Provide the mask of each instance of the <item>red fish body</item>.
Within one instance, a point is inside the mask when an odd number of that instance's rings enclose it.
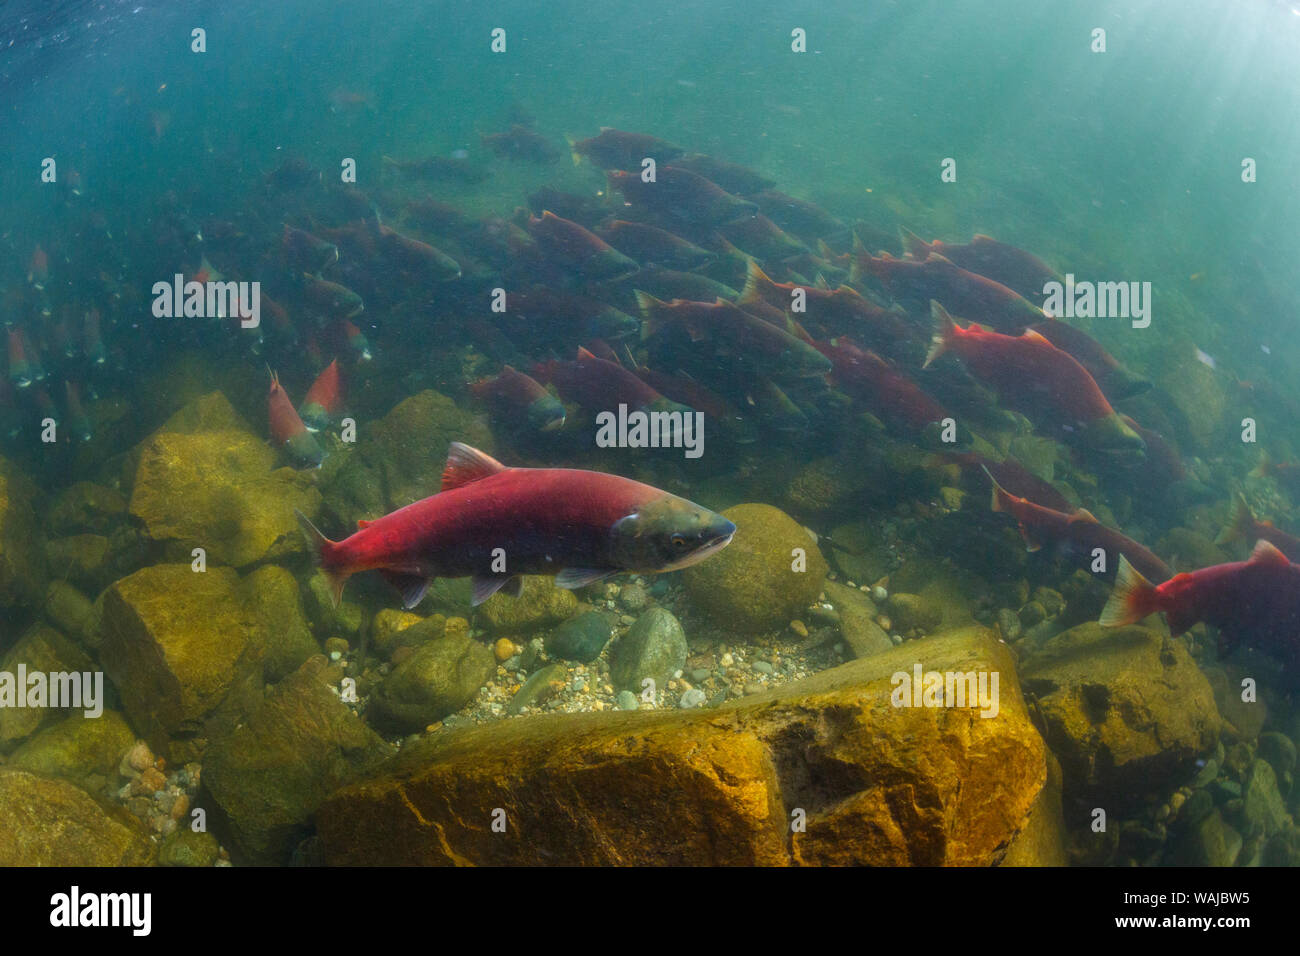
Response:
[[[942,405],[901,372],[873,352],[861,348],[847,339],[839,338],[818,345],[819,350],[831,360],[833,367],[833,379],[848,395],[861,402],[888,424],[893,424],[911,432],[920,432],[950,417]]]
[[[1265,540],[1277,548],[1291,560],[1300,559],[1300,538],[1290,534],[1277,527],[1271,522],[1257,519],[1243,495],[1239,493],[1235,499],[1232,513],[1228,523],[1214,542],[1220,546],[1240,540],[1251,541]]]
[[[1163,580],[1171,575],[1170,567],[1147,548],[1116,530],[1104,526],[1090,513],[1082,508],[1067,514],[1010,494],[990,476],[993,485],[992,508],[994,512],[1009,514],[1016,519],[1021,534],[1030,550],[1035,551],[1045,546],[1053,546],[1065,557],[1081,561],[1086,565],[1091,564],[1094,550],[1100,548],[1105,552],[1107,575],[1114,571],[1120,555],[1127,558],[1129,563],[1151,577]]]
[[[969,244],[952,244],[937,240],[928,242],[906,230],[902,230],[904,248],[908,255],[923,260],[932,254],[940,255],[959,267],[998,282],[1032,301],[1037,301],[1045,295],[1043,288],[1047,282],[1062,280],[1053,269],[1037,257],[1025,251],[982,234],[976,234]]]
[[[1031,330],[1017,337],[985,331],[973,324],[962,330],[938,303],[932,303],[932,311],[939,325],[926,365],[948,350],[956,353],[970,373],[996,389],[1003,404],[1032,418],[1045,419],[1076,434],[1084,444],[1103,449],[1144,449],[1142,438],[1121,421],[1091,376],[1076,360]]]
[[[944,460],[958,465],[964,470],[982,470],[1011,495],[1026,499],[1032,503],[1060,512],[1072,511],[1071,503],[1049,482],[1032,473],[1011,456],[999,462],[973,452],[948,452],[941,455]]]
[[[296,467],[319,467],[324,457],[323,451],[294,408],[287,394],[280,384],[277,377],[272,373],[270,390],[268,396],[268,414],[273,444],[285,449]]]
[[[620,404],[626,404],[630,410],[657,411],[691,411],[666,398],[632,372],[613,362],[598,358],[584,348],[579,348],[575,361],[549,361],[538,365],[534,372],[540,381],[554,383],[562,398],[574,402],[591,412],[616,411]]]
[[[571,143],[571,151],[575,165],[585,156],[602,169],[640,169],[644,158],[654,158],[659,165],[670,162],[684,152],[681,148],[651,135],[624,131],[603,126],[598,136]]]
[[[343,387],[340,366],[335,358],[317,377],[308,391],[300,409],[301,418],[309,431],[318,431],[329,426],[342,407]]]
[[[1135,396],[1150,389],[1151,383],[1127,368],[1097,342],[1082,331],[1058,319],[1052,318],[1030,327],[1050,342],[1076,359],[1093,377],[1108,399],[1115,401]]]
[[[526,374],[519,372],[509,365],[505,365],[498,376],[469,385],[469,390],[474,396],[489,406],[495,419],[501,424],[514,425],[524,423],[536,431],[551,431],[564,426],[566,416],[563,405],[538,382]]]
[[[419,602],[432,577],[473,577],[475,605],[507,585],[517,594],[519,574],[555,574],[557,586],[575,588],[623,571],[653,572],[676,569],[701,560],[728,544],[736,526],[712,511],[651,486],[613,475],[582,470],[509,468],[475,449],[453,442],[439,493],[362,525],[354,535],[336,543],[325,538],[300,514],[299,519],[338,598],[348,575],[379,568],[401,590],[407,608]]]
[[[1114,591],[1099,620],[1103,626],[1120,626],[1138,621],[1152,613],[1164,612],[1172,634],[1177,636],[1202,621],[1220,629],[1225,650],[1242,644],[1272,653],[1293,669],[1300,653],[1300,565],[1289,562],[1282,552],[1266,541],[1259,541],[1249,561],[1223,564],[1177,575],[1155,586],[1130,564],[1122,561]]]
[[[756,214],[757,206],[753,203],[730,194],[708,179],[683,169],[660,165],[656,172],[656,180],[645,182],[640,173],[613,171],[607,174],[611,188],[620,192],[630,202],[649,211],[667,216],[679,223],[689,223],[702,226],[717,226]]]
[[[857,264],[860,269],[877,277],[895,298],[920,304],[932,299],[940,302],[946,308],[963,315],[971,316],[1001,332],[1014,334],[1046,318],[1045,313],[1009,288],[984,276],[962,269],[941,256],[933,255],[924,260],[896,259],[883,253],[879,258],[860,254]]]
[[[636,272],[639,268],[636,263],[611,246],[601,238],[577,223],[559,217],[548,211],[543,211],[542,217],[529,217],[527,230],[537,242],[544,255],[568,269],[576,271],[589,280],[595,281],[616,279]]]

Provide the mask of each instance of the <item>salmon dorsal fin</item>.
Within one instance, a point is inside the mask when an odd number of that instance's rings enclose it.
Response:
[[[1022,334],[1021,338],[1025,341],[1041,345],[1051,345],[1050,341],[1040,333],[1032,329],[1026,329]]]
[[[1096,524],[1100,522],[1089,510],[1082,508],[1078,508],[1071,514],[1070,519],[1072,522],[1076,521]]]
[[[580,361],[585,359],[588,360],[594,360],[599,358],[583,346],[579,346],[577,350],[577,359]]]
[[[357,529],[362,530],[368,527],[372,524],[372,521],[365,519],[358,519],[357,524]]]
[[[441,491],[447,491],[464,486],[507,469],[501,463],[483,452],[459,442],[453,442],[450,446],[447,460],[442,477]]]
[[[1270,563],[1286,565],[1290,562],[1282,552],[1267,540],[1261,539],[1256,543],[1248,563]]]

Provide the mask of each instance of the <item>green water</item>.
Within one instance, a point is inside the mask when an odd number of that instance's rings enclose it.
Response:
[[[1038,587],[1072,602],[1059,630],[1095,617],[1109,588],[1051,552],[1022,557],[1011,520],[989,514],[981,477],[936,471],[926,440],[867,419],[836,383],[777,380],[797,408],[782,418],[754,412],[759,381],[743,354],[682,341],[657,349],[633,336],[615,350],[665,373],[685,368],[747,416],[745,440],[711,427],[701,459],[592,448],[590,423],[569,394],[565,429],[521,438],[466,389],[511,362],[526,372],[591,342],[566,326],[483,334],[491,288],[539,285],[613,299],[572,269],[483,254],[461,233],[415,226],[409,205],[427,194],[477,221],[512,218],[542,186],[586,197],[620,217],[628,210],[592,162],[570,163],[568,144],[608,127],[640,132],[753,169],[840,219],[846,229],[826,239],[839,257],[850,252],[848,227],[899,256],[898,228],[957,244],[985,232],[1083,280],[1151,283],[1150,327],[1111,317],[1076,323],[1154,388],[1116,407],[1169,439],[1195,493],[1065,439],[1001,418],[992,391],[976,402],[955,362],[925,373],[918,366],[932,324],[925,310],[910,309],[918,344],[901,371],[953,407],[987,457],[1016,451],[1036,475],[1182,572],[1246,556],[1249,543],[1213,544],[1239,491],[1259,517],[1295,530],[1300,494],[1283,479],[1250,476],[1263,448],[1276,463],[1300,456],[1295,263],[1300,254],[1295,125],[1300,14],[1278,2],[908,2],[518,3],[161,3],[138,1],[0,7],[0,319],[40,352],[47,380],[20,383],[11,346],[0,443],[10,488],[9,537],[36,540],[46,558],[36,571],[11,547],[0,609],[0,655],[41,626],[69,627],[49,609],[48,582],[69,581],[91,602],[139,569],[184,561],[205,532],[162,533],[139,498],[139,461],[154,430],[202,396],[221,391],[257,440],[267,439],[266,368],[276,369],[296,405],[329,359],[347,352],[337,325],[311,317],[278,240],[284,221],[322,234],[354,225],[374,242],[379,222],[462,257],[463,282],[417,283],[339,240],[340,260],[324,277],[357,289],[368,301],[354,321],[373,347],[373,361],[342,357],[357,444],[324,431],[325,466],[292,479],[323,494],[322,527],[331,538],[436,488],[441,461],[413,464],[402,456],[479,436],[508,464],[589,468],[637,478],[715,509],[762,501],[851,550],[822,545],[836,579],[945,592],[944,626],[1015,617],[1017,659],[1030,662],[1055,631],[1028,638]],[[154,317],[152,284],[197,271],[203,256],[231,278],[257,281],[289,310],[289,330],[264,323],[259,337],[218,322]],[[557,153],[554,162],[527,163],[491,155],[481,139],[521,119]],[[480,182],[418,182],[394,172],[384,159],[462,158],[483,175]],[[68,489],[79,481],[114,490],[123,504],[100,524],[67,520]],[[682,594],[675,574],[666,598],[705,643],[747,644]],[[1253,658],[1221,660],[1204,625],[1182,641],[1212,680],[1256,666]],[[294,539],[235,567],[282,566],[309,595],[310,560]],[[1272,660],[1266,734],[1293,735],[1291,687]],[[1253,859],[1290,862],[1294,823],[1258,835],[1237,820]],[[1076,857],[1074,862],[1186,862],[1177,829],[1159,848]],[[1217,737],[1149,795],[1158,807],[1213,757]],[[372,576],[355,588],[364,621],[402,602]],[[481,627],[459,590],[422,607],[470,619],[476,640],[516,635]],[[86,312],[97,309],[109,358],[97,366],[78,348]],[[435,422],[401,417],[394,407],[431,389],[448,398]],[[397,666],[388,648],[367,666],[357,650],[368,623],[350,633],[349,673]],[[285,190],[269,178],[288,161],[305,161],[315,182]],[[64,380],[81,394],[93,434],[74,435]],[[311,611],[309,639],[323,652],[338,622]],[[890,290],[847,273],[832,274],[887,306]],[[1255,755],[1269,750],[1239,724],[1225,738]],[[205,530],[225,541],[244,503]],[[149,737],[126,692],[121,702],[134,736]],[[842,648],[808,661],[820,671],[854,656]],[[29,276],[37,246],[50,257],[48,280]],[[1090,799],[1067,781],[1066,806]],[[93,623],[81,638],[98,664]],[[18,734],[0,739],[0,754],[23,744]],[[55,181],[41,181],[45,159],[55,159]],[[182,221],[205,233],[187,246]]]

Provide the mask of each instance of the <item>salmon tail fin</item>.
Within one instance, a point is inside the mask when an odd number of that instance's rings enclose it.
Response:
[[[1121,555],[1114,590],[1099,618],[1099,623],[1104,627],[1118,627],[1134,623],[1157,611],[1157,589],[1130,564],[1125,556]]]
[[[664,321],[662,309],[665,303],[651,295],[641,290],[634,290],[634,295],[643,318],[641,329],[641,337],[642,341],[652,338],[664,328]]]
[[[1261,450],[1258,462],[1255,468],[1248,473],[1248,477],[1257,478],[1261,478],[1265,477],[1270,473],[1272,462],[1271,457],[1266,450]]]
[[[927,367],[948,350],[951,345],[957,330],[955,323],[950,315],[937,301],[931,300],[931,315],[937,325],[923,368]]]
[[[739,304],[749,304],[763,300],[763,291],[772,287],[774,283],[763,271],[756,260],[750,258],[747,263],[746,281],[738,300]]]
[[[341,602],[343,588],[349,572],[331,566],[330,556],[337,543],[325,537],[301,511],[295,509],[295,515],[305,538],[309,546],[309,550],[314,566],[320,569],[327,579],[334,607],[337,608]]]
[[[1215,540],[1216,545],[1221,546],[1248,537],[1253,530],[1255,521],[1254,516],[1243,494],[1239,492],[1234,501],[1232,511],[1229,520]]]

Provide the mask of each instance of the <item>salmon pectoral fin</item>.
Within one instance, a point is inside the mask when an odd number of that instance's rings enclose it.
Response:
[[[425,595],[431,583],[431,579],[425,576],[384,569],[379,572],[392,586],[398,590],[402,597],[404,607],[409,610],[419,604]]]
[[[556,575],[555,584],[558,588],[573,590],[594,583],[617,573],[615,570],[604,569],[576,568],[567,568],[562,570]]]
[[[471,604],[476,607],[486,601],[499,590],[503,590],[512,597],[518,598],[522,593],[522,577],[516,576],[475,576],[472,580],[472,586],[473,590]]]

